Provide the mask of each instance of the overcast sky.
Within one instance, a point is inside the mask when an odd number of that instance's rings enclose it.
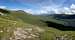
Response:
[[[20,10],[20,9],[33,14],[38,14],[47,13],[51,13],[48,11],[54,11],[56,13],[60,12],[59,13],[60,13],[64,11],[69,12],[67,13],[71,13],[71,9],[73,9],[75,8],[75,0],[0,0],[0,8],[4,8],[14,10]],[[63,10],[61,12],[58,11]],[[75,10],[73,10],[73,11],[74,11]]]

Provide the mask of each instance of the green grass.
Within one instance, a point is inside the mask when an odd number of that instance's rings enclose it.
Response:
[[[7,39],[13,35],[13,30],[14,32],[15,28],[22,27],[20,28],[31,27],[32,25],[33,24],[28,24],[21,21],[17,21],[9,20],[2,18],[0,18],[0,40],[9,40]],[[36,27],[35,24],[34,27]],[[8,32],[8,30],[9,30],[9,31]],[[4,32],[1,32],[2,31]]]
[[[23,12],[19,13],[21,12],[11,11],[10,13],[4,16],[0,16],[2,18],[15,21],[23,21],[23,22],[35,25],[41,26],[45,26],[45,23],[44,23],[40,21],[40,17],[31,15],[32,14],[22,13]]]
[[[56,40],[56,36],[57,37],[68,35],[64,38],[72,39],[71,38],[74,40],[75,40],[75,31],[62,31],[58,30],[51,28],[53,29],[50,28],[49,30],[48,27],[44,33],[43,32],[41,36],[41,40]]]
[[[1,39],[3,39],[4,40],[13,35],[12,33],[15,28],[20,27],[26,27],[34,25],[34,27],[39,26],[39,27],[44,29],[45,30],[42,34],[41,32],[40,39],[43,40],[56,40],[54,39],[58,36],[62,36],[66,34],[69,36],[67,37],[69,37],[74,36],[72,37],[73,39],[74,40],[75,38],[75,31],[61,31],[57,29],[49,27],[46,26],[46,24],[40,21],[40,17],[36,16],[33,16],[29,14],[23,13],[12,11],[13,12],[9,12],[11,13],[4,16],[0,16],[0,31],[2,30],[4,32],[0,32],[0,40]],[[48,20],[56,22],[61,23],[64,23],[64,21],[61,21],[59,22],[59,20],[56,20],[49,17]],[[10,30],[11,31],[7,32],[8,28]],[[41,16],[41,18],[42,18],[42,17]],[[45,18],[44,19],[45,21]],[[50,18],[50,19],[49,20],[49,18]]]

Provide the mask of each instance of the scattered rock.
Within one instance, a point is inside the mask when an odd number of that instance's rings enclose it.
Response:
[[[10,40],[32,40],[30,39],[34,40],[38,40],[36,39],[40,40],[40,32],[43,31],[43,30],[37,27],[33,28],[35,27],[30,27],[32,28],[16,28],[16,30],[14,32],[14,37],[10,38]],[[13,38],[15,39],[12,39]]]
[[[2,29],[0,32],[2,33],[3,31]]]

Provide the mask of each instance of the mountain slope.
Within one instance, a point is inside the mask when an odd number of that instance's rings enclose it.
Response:
[[[22,40],[23,38],[25,39],[29,39],[29,38],[24,38],[24,37],[26,37],[27,35],[30,35],[31,36],[31,39],[35,40],[35,37],[37,37],[36,39],[38,39],[39,40],[40,38],[38,38],[40,34],[39,33],[42,33],[43,29],[40,28],[39,26],[31,25],[31,24],[24,23],[19,21],[7,20],[7,19],[0,18],[0,40],[18,40],[18,38]],[[22,33],[21,32],[24,31],[23,33],[26,34],[25,32],[27,32],[27,35],[22,35]],[[30,31],[31,32],[31,34],[33,34],[33,35],[28,34],[29,32],[27,32],[27,31]],[[32,38],[33,35],[37,35]],[[37,32],[38,34],[34,34],[35,33]],[[13,39],[13,35],[15,39]],[[22,29],[21,31],[20,29]],[[32,32],[32,30],[34,31]],[[20,33],[18,31],[20,31]],[[20,36],[19,38],[18,36]],[[21,35],[18,35],[21,34]],[[21,37],[24,36],[24,37]],[[34,28],[36,28],[34,29]],[[35,31],[37,31],[35,32]],[[26,31],[25,31],[26,30]],[[15,32],[16,32],[16,33]],[[18,33],[17,32],[18,32]],[[15,35],[15,36],[14,36]],[[38,36],[38,37],[37,36]],[[17,37],[17,38],[16,38]],[[33,39],[34,38],[34,39]]]
[[[42,25],[46,26],[44,25],[46,24],[41,22],[39,17],[38,16],[34,16],[25,12],[18,10],[20,11],[10,11],[10,13],[3,16],[0,16],[1,17],[5,19],[17,21],[21,21],[27,23],[35,25],[44,26]]]
[[[71,31],[66,31],[66,32],[65,31],[59,31],[60,30],[54,29],[54,28],[50,28],[50,27],[39,27],[40,26],[32,25],[32,24],[28,24],[21,21],[6,20],[8,19],[0,18],[0,40],[19,40],[20,39],[20,40],[31,40],[32,39],[32,40],[35,40],[36,39],[36,40],[52,40],[53,39],[54,40],[56,37],[60,36],[60,39],[62,36],[67,35],[68,37],[71,37],[73,35],[74,36],[75,33]],[[31,35],[27,37],[27,35]],[[24,34],[26,34],[25,36]],[[13,39],[15,37],[15,39]],[[30,34],[30,33],[32,33]],[[71,35],[69,36],[69,35]],[[17,37],[19,37],[17,38]],[[20,38],[18,39],[18,38]],[[17,32],[18,32],[18,33]],[[20,35],[19,35],[20,34]],[[31,34],[32,34],[32,35]],[[71,38],[70,38],[71,39]],[[74,38],[73,38],[74,39]]]
[[[75,15],[71,15],[61,14],[54,14],[50,15],[42,16],[42,18],[41,19],[45,21],[55,22],[56,23],[61,24],[65,26],[70,26],[75,27],[74,23],[75,25]]]
[[[74,40],[75,38],[75,32],[73,31],[63,31],[56,29],[52,27],[48,27],[45,23],[40,20],[41,17],[43,19],[44,17],[45,19],[43,20],[47,20],[47,19],[45,17],[35,16],[34,16],[30,14],[28,14],[22,11],[8,11],[11,13],[7,14],[2,13],[5,15],[0,15],[0,40],[53,40],[62,39],[63,36],[63,39],[67,40],[65,39],[69,40],[67,39],[73,39]],[[56,20],[52,19],[52,17],[49,17],[50,19],[48,19],[49,21],[51,19],[52,21],[56,22]],[[66,35],[66,36],[65,37],[65,35]],[[67,37],[67,38],[66,39],[66,37]]]

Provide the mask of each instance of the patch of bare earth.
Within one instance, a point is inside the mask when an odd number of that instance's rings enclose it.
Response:
[[[14,32],[14,36],[10,37],[10,40],[40,40],[40,33],[44,31],[44,30],[38,27],[29,27],[27,28],[16,28]]]

